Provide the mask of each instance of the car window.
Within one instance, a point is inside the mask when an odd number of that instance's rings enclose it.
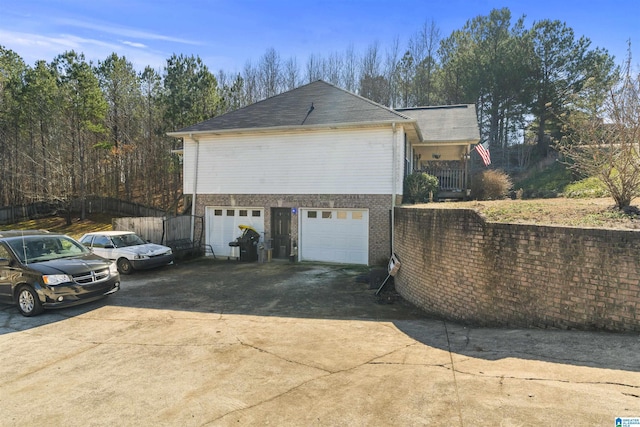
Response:
[[[9,251],[2,245],[0,243],[0,259],[10,259],[12,258]]]
[[[112,240],[114,247],[119,248],[127,246],[122,239],[121,236],[113,236],[111,240]]]
[[[92,247],[97,248],[103,248],[107,246],[113,246],[113,244],[110,239],[106,236],[98,235],[99,236],[95,236]]]
[[[113,241],[116,247],[121,247],[141,245],[146,243],[140,237],[135,234],[124,234],[119,236],[113,236]]]
[[[85,247],[70,238],[66,236],[39,236],[27,236],[10,239],[7,242],[17,258],[23,263],[46,261],[62,258],[72,257],[87,253],[89,252]]]

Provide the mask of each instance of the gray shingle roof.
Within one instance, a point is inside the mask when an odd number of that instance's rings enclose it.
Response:
[[[170,134],[182,133],[216,131],[239,129],[252,129],[278,127],[316,126],[337,124],[415,121],[402,114],[323,81],[319,80],[311,83],[236,110],[179,130]]]
[[[444,142],[467,141],[480,141],[479,130],[476,114],[475,105],[471,104],[465,104],[461,105],[439,106],[401,109],[396,110],[405,115],[416,119],[424,141],[427,142]]]

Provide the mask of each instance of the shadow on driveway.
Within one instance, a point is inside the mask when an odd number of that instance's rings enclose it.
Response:
[[[397,296],[392,290],[387,288],[377,297],[375,292],[381,280],[371,283],[364,279],[369,277],[369,269],[364,267],[281,262],[276,261],[265,264],[225,261],[202,258],[154,270],[136,272],[129,276],[122,276],[122,288],[120,292],[100,301],[66,309],[48,311],[36,318],[23,318],[14,307],[4,306],[0,312],[0,333],[8,333],[33,328],[89,312],[105,305],[140,308],[258,316],[391,322],[401,331],[420,343],[464,356],[488,360],[512,358],[640,372],[640,340],[638,334],[622,334],[557,330],[476,328],[432,318]]]

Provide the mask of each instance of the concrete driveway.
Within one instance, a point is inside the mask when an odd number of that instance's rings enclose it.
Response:
[[[364,269],[333,266],[283,263],[249,264],[205,259],[123,277],[122,291],[105,300],[69,309],[47,312],[36,318],[22,318],[14,307],[0,305],[0,426],[141,426],[146,425],[191,426],[269,425],[276,426],[517,426],[588,425],[615,426],[615,417],[640,417],[640,336],[551,330],[519,330],[474,328],[430,318],[388,292],[381,298],[375,298],[375,286],[363,282]]]

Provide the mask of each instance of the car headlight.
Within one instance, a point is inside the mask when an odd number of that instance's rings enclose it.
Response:
[[[112,262],[109,266],[109,272],[111,276],[119,274],[118,273],[118,271],[116,262]]]
[[[43,275],[43,280],[46,285],[58,285],[64,283],[71,282],[72,280],[71,276],[64,274],[56,274],[52,275]]]

